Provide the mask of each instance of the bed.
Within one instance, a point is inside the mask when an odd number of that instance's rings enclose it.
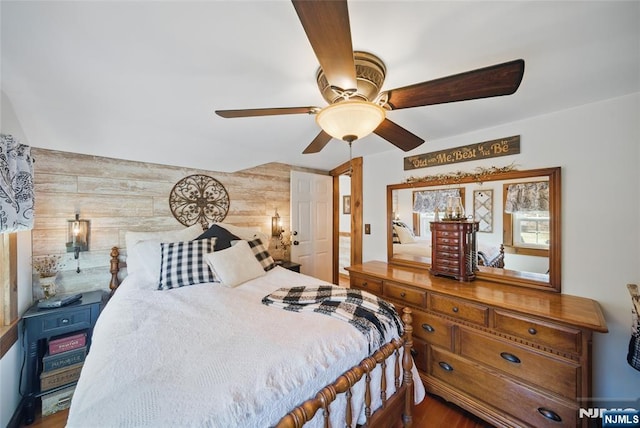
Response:
[[[393,243],[393,254],[396,255],[417,256],[422,257],[431,258],[431,242],[426,240],[416,240],[412,242],[402,243]]]
[[[424,389],[411,358],[411,315],[406,308],[403,316],[404,330],[389,328],[376,340],[340,317],[307,310],[294,311],[262,302],[289,287],[326,288],[337,294],[351,292],[308,276],[270,265],[272,261],[257,235],[247,237],[230,227],[235,232],[229,239],[231,246],[222,249],[216,248],[220,237],[188,237],[186,232],[149,239],[140,235],[137,242],[128,249],[127,274],[121,284],[118,278],[121,264],[117,247],[111,253],[112,296],[97,321],[92,338],[92,343],[73,397],[67,424],[69,428],[125,426],[146,427],[180,426],[243,427],[389,426],[411,425],[411,406],[424,398]],[[190,272],[204,275],[187,286],[179,282],[186,279],[164,269],[172,249],[179,245],[200,248],[201,257],[190,257]],[[162,261],[158,280],[158,255]],[[244,279],[251,270],[256,277]],[[206,267],[213,278],[202,273]]]

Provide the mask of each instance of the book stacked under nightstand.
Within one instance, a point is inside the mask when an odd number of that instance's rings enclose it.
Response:
[[[68,407],[85,358],[89,351],[92,331],[102,307],[103,291],[84,292],[81,299],[66,306],[50,309],[39,308],[35,303],[23,316],[23,332],[26,344],[25,389],[25,423],[29,424],[34,421],[37,398],[42,398],[42,415],[48,415]]]

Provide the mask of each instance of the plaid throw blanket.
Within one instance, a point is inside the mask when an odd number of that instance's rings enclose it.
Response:
[[[355,327],[369,339],[369,351],[377,349],[383,344],[395,337],[396,332],[400,337],[403,333],[403,325],[401,319],[393,306],[389,303],[368,292],[359,290],[329,285],[323,286],[299,286],[288,288],[281,288],[263,298],[262,303],[269,306],[279,307],[286,310],[295,312],[310,311],[324,314],[347,322]]]

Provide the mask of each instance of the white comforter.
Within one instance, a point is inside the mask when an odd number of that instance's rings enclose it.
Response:
[[[431,241],[423,240],[417,240],[417,241],[400,244],[394,243],[393,246],[393,253],[395,254],[417,256],[427,257],[431,258]]]
[[[271,427],[286,413],[367,356],[367,344],[362,334],[349,324],[322,314],[294,313],[263,305],[261,299],[281,286],[319,285],[322,281],[278,267],[261,277],[231,289],[215,284],[203,284],[158,292],[149,284],[138,284],[133,274],[125,280],[101,314],[94,329],[92,344],[73,398],[67,427],[183,427],[187,426],[230,427]],[[424,390],[414,367],[416,403],[424,398]],[[354,389],[354,411],[363,422],[359,403],[363,387]],[[332,405],[332,419],[343,420],[344,404]],[[310,426],[319,426],[320,411]],[[373,398],[380,404],[377,392]],[[388,394],[394,391],[390,384]]]

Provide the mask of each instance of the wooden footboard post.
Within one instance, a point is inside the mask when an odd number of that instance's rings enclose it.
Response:
[[[110,255],[111,259],[110,260],[110,267],[111,279],[109,285],[111,291],[111,295],[114,293],[119,285],[118,273],[119,271],[119,251],[117,247],[112,247]]]
[[[412,322],[411,309],[405,307],[403,310],[403,314],[402,318],[404,325],[404,348],[402,364],[403,366],[403,385],[406,386],[405,408],[403,418],[404,428],[410,428],[412,425],[412,415],[414,404],[414,394],[412,370],[413,364],[412,354],[411,351],[413,346],[412,333]]]
[[[365,426],[370,428],[396,426],[402,416],[403,427],[411,428],[413,419],[414,395],[412,368],[413,370],[413,360],[411,351],[413,343],[412,336],[412,311],[408,308],[404,308],[402,319],[404,326],[404,333],[401,339],[397,338],[385,344],[371,355],[341,375],[331,384],[326,386],[317,393],[315,397],[307,400],[292,410],[279,421],[275,428],[300,428],[307,422],[311,420],[319,409],[324,409],[324,420],[325,426],[329,426],[329,414],[328,407],[336,398],[338,394],[347,393],[346,421],[351,422],[350,398],[351,394],[350,389],[365,376],[365,412],[367,421]],[[384,368],[383,362],[394,355],[394,380],[397,390],[389,400],[385,400],[386,392],[381,391],[382,406],[371,415],[370,411],[371,399],[369,387],[370,381],[370,372],[380,364]],[[385,376],[381,374],[381,383],[386,390]],[[403,347],[403,357],[399,358],[399,349]],[[400,365],[402,365],[402,383],[400,379]]]

